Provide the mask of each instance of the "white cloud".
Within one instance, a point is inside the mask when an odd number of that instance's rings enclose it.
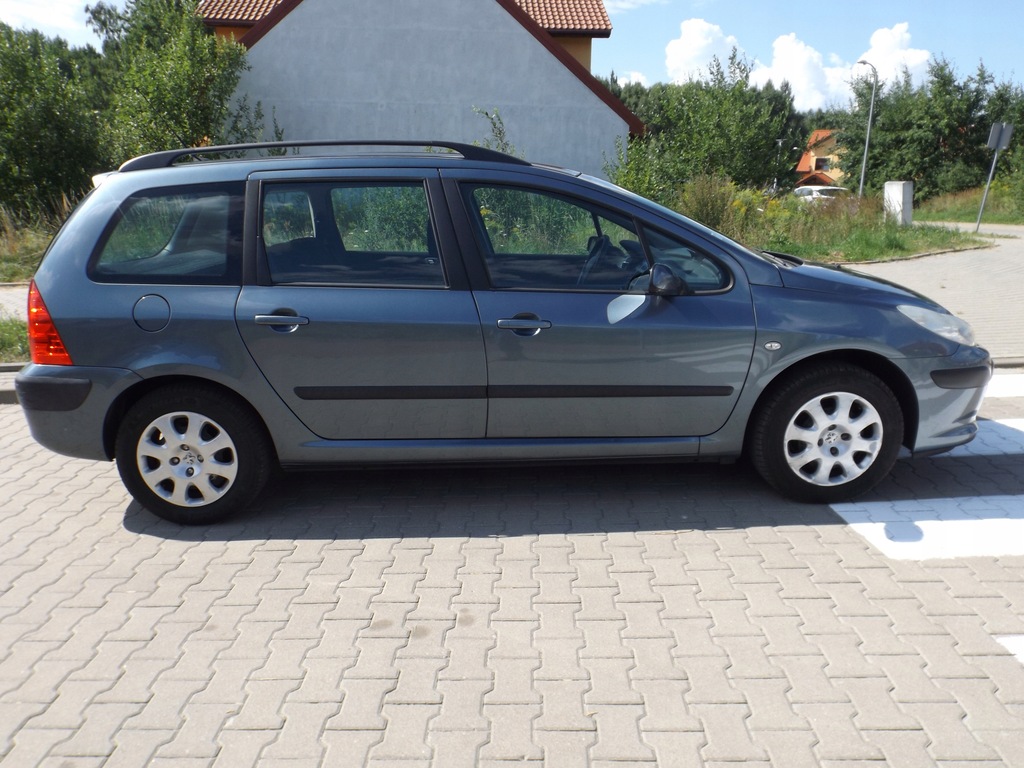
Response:
[[[908,22],[895,24],[891,29],[883,28],[875,31],[870,38],[870,47],[859,59],[866,60],[876,67],[880,80],[891,82],[902,79],[904,68],[909,71],[913,82],[919,84],[924,83],[931,54],[928,50],[910,48],[911,39]]]
[[[829,57],[831,65],[826,65],[822,54],[799,39],[794,32],[778,37],[773,44],[772,60],[769,66],[757,61],[751,74],[751,83],[763,86],[769,79],[777,86],[786,81],[790,84],[794,97],[794,106],[801,111],[820,108],[844,101],[849,97],[850,65],[839,62],[834,55]]]
[[[801,111],[846,104],[852,96],[850,84],[855,77],[870,76],[869,69],[846,60],[834,53],[824,54],[800,39],[795,32],[776,37],[773,43],[771,61],[767,63],[754,59],[750,82],[763,86],[769,79],[778,87],[785,80],[792,88],[795,107]],[[666,48],[666,67],[669,78],[676,83],[703,76],[715,55],[725,64],[734,47],[743,55],[744,50],[737,38],[703,19],[691,18],[681,23],[679,37],[669,42]],[[888,28],[877,29],[871,36],[868,49],[859,58],[868,61],[877,68],[880,81],[892,83],[902,77],[905,68],[910,72],[913,82],[919,84],[924,81],[931,56],[928,50],[912,48],[908,22],[903,22]]]
[[[723,32],[722,28],[704,20],[693,18],[682,22],[680,26],[680,37],[669,42],[666,48],[666,66],[670,80],[677,83],[699,78],[706,72],[710,63],[715,56],[725,65],[734,47],[742,51],[736,38]]]
[[[623,85],[631,83],[637,83],[646,87],[650,85],[649,80],[643,73],[636,71],[631,71],[620,74],[616,72],[616,77],[619,83]]]
[[[15,29],[22,30],[37,29],[49,37],[62,37],[73,45],[82,45],[88,43],[98,46],[98,39],[86,26],[85,2],[81,0],[48,0],[44,3],[37,0],[0,0],[0,20]],[[123,0],[116,0],[112,5],[123,6]]]

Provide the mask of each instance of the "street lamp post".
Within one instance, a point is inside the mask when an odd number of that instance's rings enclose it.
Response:
[[[871,129],[873,118],[873,111],[878,80],[877,69],[869,62],[863,59],[856,62],[859,64],[864,64],[872,68],[873,76],[873,82],[866,136],[861,170],[859,191],[858,196],[863,197],[865,180],[866,166]]]

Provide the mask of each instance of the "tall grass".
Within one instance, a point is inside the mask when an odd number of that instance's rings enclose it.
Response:
[[[921,204],[915,211],[915,218],[922,221],[976,222],[979,214],[984,188],[978,188],[957,193],[939,196]],[[1002,224],[1024,224],[1024,191],[1020,182],[1015,183],[999,180],[993,182],[984,209],[983,222]]]
[[[754,250],[771,250],[789,253],[811,260],[830,262],[857,262],[894,258],[926,252],[969,247],[978,242],[968,234],[936,226],[901,226],[885,216],[880,200],[849,198],[809,203],[787,194],[771,197],[754,190],[742,190],[722,179],[707,177],[696,179],[683,187],[675,207],[684,214],[710,225]]]
[[[29,355],[26,324],[22,319],[0,316],[0,363],[15,362],[23,362],[29,360]]]
[[[24,213],[16,214],[0,204],[0,283],[19,282],[29,280],[34,273],[49,243],[59,228],[62,217],[51,213]]]

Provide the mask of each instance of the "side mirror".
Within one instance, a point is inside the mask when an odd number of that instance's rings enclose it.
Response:
[[[653,295],[664,296],[688,295],[690,291],[684,279],[676,274],[670,267],[662,263],[657,263],[652,266],[650,283],[648,292]]]

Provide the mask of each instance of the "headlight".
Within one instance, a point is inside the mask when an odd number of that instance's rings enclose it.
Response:
[[[904,315],[926,329],[948,340],[972,347],[975,343],[975,337],[973,331],[968,323],[951,314],[911,305],[901,305],[896,308]]]

